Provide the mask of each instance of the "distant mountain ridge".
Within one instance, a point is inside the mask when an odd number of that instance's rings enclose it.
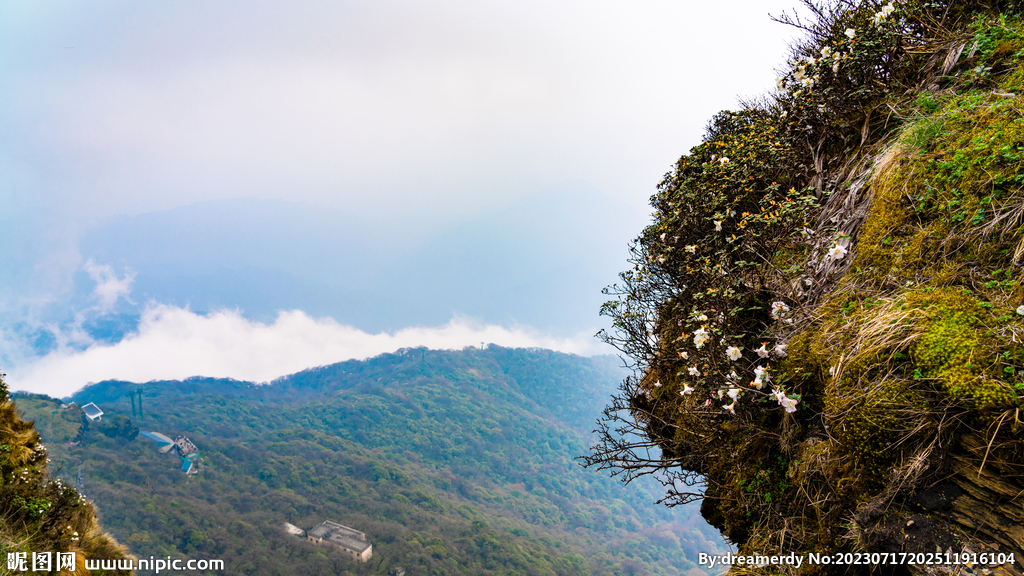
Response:
[[[132,297],[138,303],[152,301],[203,310],[241,308],[249,318],[267,321],[279,310],[300,309],[314,316],[328,316],[366,331],[394,330],[413,325],[438,325],[461,313],[492,323],[520,323],[569,335],[597,324],[594,312],[603,300],[599,288],[613,281],[627,254],[623,246],[643,220],[628,206],[578,184],[521,197],[506,206],[464,218],[438,230],[398,231],[347,212],[296,202],[245,199],[219,200],[113,220],[84,234],[79,248],[84,258],[136,273]],[[94,284],[83,271],[77,275],[75,292],[86,305]]]

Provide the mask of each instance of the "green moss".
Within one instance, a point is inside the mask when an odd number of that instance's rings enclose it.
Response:
[[[919,370],[932,376],[939,382],[951,401],[968,401],[975,413],[981,414],[988,411],[999,411],[1018,404],[1019,400],[1013,386],[1013,371],[1009,374],[1011,381],[1001,380],[1008,374],[1001,369],[1000,354],[995,348],[996,342],[992,335],[999,324],[991,309],[971,296],[960,292],[941,291],[925,295],[917,294],[907,300],[925,308],[929,315],[925,318],[926,329],[913,347],[913,356]]]

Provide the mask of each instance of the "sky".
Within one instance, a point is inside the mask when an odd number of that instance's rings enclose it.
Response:
[[[509,346],[540,346],[583,354],[615,352],[592,337],[605,321],[597,315],[601,292],[626,265],[627,246],[649,219],[648,197],[676,159],[699,141],[710,116],[770,90],[795,31],[768,19],[792,7],[792,1],[743,0],[718,2],[666,1],[314,1],[36,2],[11,0],[0,9],[0,271],[0,366],[12,388],[65,396],[87,383],[115,377],[137,381],[202,375],[267,381],[298,369],[420,345],[450,349],[487,342]]]

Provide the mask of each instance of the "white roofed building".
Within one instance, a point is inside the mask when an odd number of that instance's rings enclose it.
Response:
[[[101,416],[105,413],[95,404],[91,402],[86,404],[81,407],[85,415],[90,421],[94,421],[101,420]]]

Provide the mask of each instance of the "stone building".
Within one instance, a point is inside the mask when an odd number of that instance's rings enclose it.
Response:
[[[369,561],[372,557],[372,546],[368,541],[364,533],[330,521],[325,521],[307,531],[307,539],[317,544],[328,542],[337,546],[349,553],[352,559],[361,562]]]

